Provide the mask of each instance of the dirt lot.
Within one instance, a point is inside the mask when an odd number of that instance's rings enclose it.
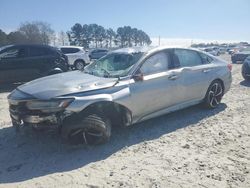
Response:
[[[250,83],[243,81],[240,73],[241,65],[233,65],[233,83],[231,89],[224,97],[221,105],[216,110],[206,110],[197,105],[193,107],[157,118],[126,129],[114,131],[111,141],[104,145],[96,147],[77,146],[73,147],[63,143],[59,136],[55,132],[43,133],[34,132],[28,129],[18,134],[12,129],[8,113],[8,107],[6,98],[11,88],[2,89],[0,95],[0,187],[99,187],[219,187],[250,187]],[[223,58],[229,60],[229,56],[224,54]]]

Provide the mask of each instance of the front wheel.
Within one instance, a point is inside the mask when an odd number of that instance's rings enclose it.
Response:
[[[205,97],[204,102],[205,107],[210,108],[215,108],[219,105],[224,94],[223,87],[222,83],[219,81],[214,81],[209,87]]]
[[[105,143],[110,139],[111,133],[111,125],[110,121],[106,118],[99,115],[93,114],[89,115],[88,115],[78,122],[75,121],[77,120],[71,121],[69,121],[64,124],[62,128],[62,134],[63,138],[67,139],[71,144],[79,144],[96,145]]]

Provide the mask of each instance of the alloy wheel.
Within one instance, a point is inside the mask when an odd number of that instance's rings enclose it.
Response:
[[[222,98],[223,94],[223,89],[221,84],[217,82],[215,83],[211,86],[210,92],[209,90],[208,97],[209,103],[212,108],[215,108],[220,102]]]
[[[84,63],[79,61],[80,62],[76,62],[75,66],[77,70],[82,70],[84,67]]]
[[[103,133],[93,129],[78,129],[73,131],[72,131],[70,135],[69,136],[71,140],[73,140],[74,143],[76,143],[76,142],[80,144],[82,143],[84,144],[91,145],[95,143],[97,143],[102,139],[103,135]]]

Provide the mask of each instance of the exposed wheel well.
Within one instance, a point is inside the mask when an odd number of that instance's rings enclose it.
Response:
[[[80,118],[86,116],[84,115],[93,114],[99,114],[104,116],[108,118],[113,126],[127,126],[131,124],[132,120],[132,114],[130,110],[124,106],[120,104],[110,101],[103,101],[101,102],[97,102],[90,105],[79,113],[76,115]]]

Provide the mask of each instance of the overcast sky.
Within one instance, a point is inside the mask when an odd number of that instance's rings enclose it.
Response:
[[[44,21],[50,23],[52,28],[56,31],[68,31],[77,22],[84,24],[96,23],[108,28],[116,29],[120,26],[129,25],[143,30],[152,37],[171,38],[201,39],[208,40],[250,41],[250,0],[71,0],[0,0],[0,29],[9,32],[18,28],[21,23],[27,21]]]

